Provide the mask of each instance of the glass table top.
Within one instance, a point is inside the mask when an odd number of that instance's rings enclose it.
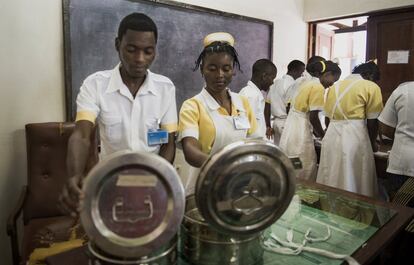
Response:
[[[287,241],[287,236],[290,232],[293,236],[292,242],[299,244],[303,242],[306,232],[310,229],[312,237],[322,238],[328,235],[328,226],[330,231],[329,238],[322,242],[312,242],[305,245],[310,247],[325,250],[339,254],[352,255],[355,251],[364,246],[365,242],[371,237],[395,215],[397,211],[355,199],[340,194],[308,187],[298,183],[295,194],[289,207],[280,219],[263,232],[264,240],[269,239],[271,232],[282,240]],[[262,265],[293,264],[297,265],[304,264],[340,264],[344,261],[327,258],[323,256],[309,252],[303,251],[298,255],[293,256],[265,251]],[[184,265],[190,264],[180,258],[178,265]]]

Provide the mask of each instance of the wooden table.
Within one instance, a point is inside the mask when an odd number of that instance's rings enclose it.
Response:
[[[375,206],[382,207],[395,211],[395,215],[384,225],[359,249],[352,255],[360,264],[370,264],[385,250],[394,243],[398,236],[414,217],[414,209],[398,205],[380,201],[361,195],[316,183],[312,183],[305,181],[300,181],[301,184],[321,190],[334,193],[342,196],[371,204]]]
[[[328,193],[348,200],[353,200],[389,211],[394,213],[392,218],[378,229],[372,237],[361,247],[351,255],[361,264],[369,264],[371,263],[392,244],[414,216],[414,209],[374,200],[368,197],[345,191],[319,184],[301,181],[298,185],[314,190]],[[85,247],[76,249],[47,258],[47,264],[52,265],[88,265],[88,258]],[[178,265],[183,264],[178,261]]]

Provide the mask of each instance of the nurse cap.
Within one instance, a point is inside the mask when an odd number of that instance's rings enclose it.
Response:
[[[212,43],[215,42],[223,42],[227,43],[231,46],[233,47],[235,42],[235,40],[232,35],[226,32],[217,32],[209,34],[204,38],[203,44],[205,48],[206,47]]]

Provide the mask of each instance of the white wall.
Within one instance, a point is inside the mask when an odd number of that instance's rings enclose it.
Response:
[[[414,0],[305,0],[304,17],[305,21],[312,21],[336,17],[358,14],[384,9],[399,7],[403,6],[414,5]]]
[[[0,105],[0,158],[0,248],[1,264],[11,264],[11,257],[9,240],[6,234],[6,218],[12,207],[16,203],[18,194],[26,179],[26,155],[24,129],[25,123],[53,121],[63,121],[65,116],[64,101],[63,35],[62,22],[62,5],[60,0],[44,0],[40,1],[26,0],[15,0],[11,1],[1,0],[0,5],[0,39],[1,43],[0,56],[0,86],[1,90]],[[256,1],[244,0],[229,0],[225,1],[217,0],[186,0],[182,2],[268,20],[274,21],[274,59],[281,73],[285,72],[287,63],[294,58],[305,60],[306,52],[307,28],[302,19],[303,13],[303,0],[260,0]]]
[[[274,33],[273,60],[278,69],[278,78],[287,72],[287,64],[294,59],[305,60],[307,55],[306,53],[307,41],[307,25],[303,20],[303,15],[304,3],[308,0],[259,0],[255,1],[247,0],[228,0],[224,1],[216,0],[179,0],[182,2],[194,5],[216,9],[228,12],[271,21],[274,23]]]
[[[0,104],[0,209],[0,248],[1,264],[11,264],[9,240],[6,234],[6,222],[7,214],[15,203],[21,186],[25,182],[26,170],[26,160],[24,132],[24,124],[33,122],[54,121],[64,120],[63,60],[63,49],[61,3],[55,0],[45,0],[39,1],[23,0],[5,1],[0,1],[0,40],[1,44],[0,55],[0,87],[1,91]]]

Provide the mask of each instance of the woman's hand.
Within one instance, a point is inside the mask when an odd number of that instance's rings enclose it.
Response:
[[[182,143],[185,159],[191,166],[199,168],[207,160],[208,156],[208,155],[203,152],[202,151],[201,145],[199,141],[195,138],[191,137],[186,137],[182,139]]]

